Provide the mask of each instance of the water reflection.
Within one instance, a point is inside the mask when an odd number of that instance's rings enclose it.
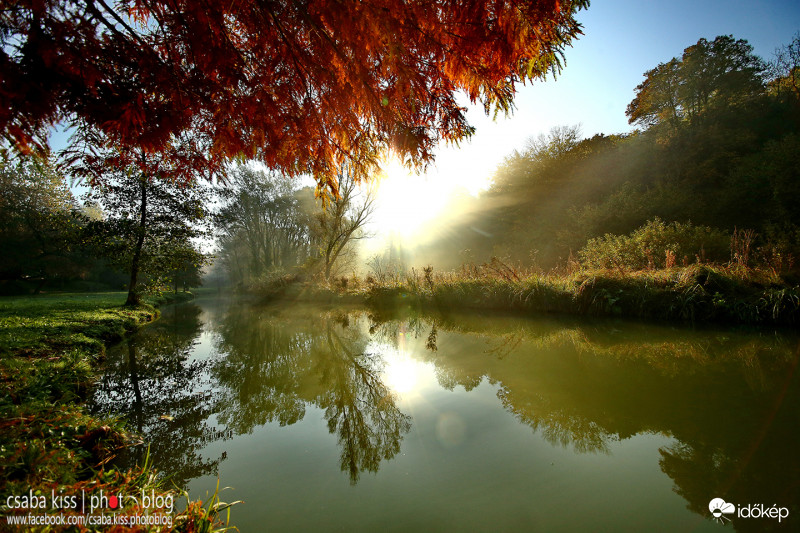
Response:
[[[208,419],[215,409],[206,371],[210,362],[194,360],[191,356],[202,325],[199,319],[201,309],[194,305],[182,305],[166,309],[160,321],[143,334],[136,335],[109,355],[104,375],[95,388],[91,409],[97,415],[119,417],[126,420],[128,429],[143,437],[143,445],[126,448],[119,460],[124,464],[144,464],[147,453],[151,462],[172,473],[172,480],[179,486],[185,485],[188,480],[206,474],[216,474],[220,458],[212,460],[201,457],[200,450],[209,443],[227,437],[208,423]]]
[[[791,515],[800,515],[800,461],[798,457],[800,413],[797,338],[790,335],[711,330],[698,331],[612,322],[583,323],[563,320],[445,316],[391,315],[313,307],[204,306],[203,325],[198,306],[182,306],[158,326],[147,329],[112,359],[96,394],[97,411],[124,416],[151,444],[151,457],[160,468],[177,473],[178,482],[216,471],[222,457],[203,459],[203,448],[214,442],[252,434],[265,425],[292,426],[304,420],[310,410],[321,411],[329,433],[336,436],[340,467],[354,486],[363,472],[374,472],[399,454],[404,438],[412,429],[413,402],[428,402],[420,385],[419,365],[428,365],[441,389],[471,391],[485,382],[495,388],[499,406],[546,443],[584,455],[609,456],[618,443],[645,435],[661,435],[672,439],[658,450],[658,465],[692,512],[709,518],[708,502],[713,496],[740,503],[778,504],[790,507]],[[450,412],[439,413],[433,438],[452,451],[470,437],[461,418]],[[197,358],[197,340],[202,330],[213,338],[209,356]],[[737,520],[736,530],[769,529],[771,523]],[[226,484],[237,486],[236,479],[225,479]],[[516,457],[498,458],[513,463]]]
[[[255,320],[250,319],[250,309],[242,308],[230,312],[219,325],[218,350],[228,355],[211,370],[219,389],[218,420],[238,434],[252,432],[254,427],[277,420],[281,425],[292,424],[304,418],[306,405],[314,405],[324,410],[328,431],[338,437],[341,470],[348,473],[351,483],[356,483],[361,471],[376,472],[381,461],[390,459],[399,452],[402,437],[410,428],[410,419],[397,408],[394,396],[381,379],[384,361],[380,353],[367,351],[369,337],[351,323],[347,314],[322,314],[300,322],[277,313],[267,313]]]
[[[798,346],[796,336],[705,331],[692,332],[627,323],[623,332],[606,323],[601,326],[571,325],[560,323],[506,321],[504,326],[466,316],[434,323],[440,332],[436,350],[421,356],[435,364],[441,386],[451,389],[456,383],[469,390],[483,377],[499,387],[497,394],[505,408],[553,445],[570,446],[578,453],[608,453],[609,443],[649,433],[673,436],[677,443],[660,449],[659,468],[675,482],[674,490],[687,501],[689,510],[708,517],[708,501],[716,495],[723,495],[727,501],[786,505],[792,514],[800,513],[800,455],[800,388],[798,376]],[[779,524],[739,520],[733,525],[738,531],[767,530]]]

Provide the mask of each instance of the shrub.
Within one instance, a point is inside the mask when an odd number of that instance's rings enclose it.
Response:
[[[705,226],[695,226],[690,222],[683,224],[678,222],[666,223],[656,217],[628,235],[614,235],[610,234],[592,239],[579,252],[580,261],[584,266],[592,268],[611,268],[626,269],[663,268],[690,262],[724,261],[727,257],[729,250],[729,238],[725,232]]]

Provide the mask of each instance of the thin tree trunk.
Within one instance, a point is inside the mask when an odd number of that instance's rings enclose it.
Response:
[[[125,305],[138,305],[140,302],[140,298],[137,285],[141,254],[143,247],[145,237],[147,205],[146,184],[146,178],[142,175],[141,188],[141,197],[140,220],[136,245],[131,265],[131,275],[128,296]]]
[[[45,278],[40,281],[37,284],[34,290],[33,294],[36,295],[40,294],[41,291],[43,287],[44,287],[48,280]]]

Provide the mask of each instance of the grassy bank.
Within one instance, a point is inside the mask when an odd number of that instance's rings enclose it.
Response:
[[[176,494],[160,485],[159,478],[146,464],[123,473],[107,466],[115,452],[135,438],[116,423],[95,419],[84,412],[81,405],[100,361],[104,358],[106,346],[158,317],[157,305],[190,298],[190,293],[148,298],[145,304],[134,308],[122,307],[126,293],[67,294],[0,298],[0,506],[2,516],[13,512],[5,506],[8,496],[45,495],[49,506],[52,495],[109,494],[139,494],[143,490],[175,499]],[[205,508],[198,502],[190,503],[186,512],[174,516],[177,531],[208,531],[216,516],[210,509],[217,502],[213,499]],[[59,510],[48,507],[47,513],[80,514],[80,509]],[[125,508],[127,514],[139,514],[136,508]],[[106,525],[87,529],[106,530]]]
[[[299,284],[288,278],[273,281],[260,288],[259,293],[266,298],[291,298],[339,302],[365,302],[377,307],[404,305],[428,306],[443,309],[475,309],[622,317],[678,321],[790,325],[800,323],[800,283],[795,279],[781,277],[766,270],[699,264],[658,270],[625,271],[615,270],[584,270],[567,274],[523,274],[510,269],[463,269],[459,272],[436,273],[427,269],[378,279],[353,277],[341,278],[326,284]]]

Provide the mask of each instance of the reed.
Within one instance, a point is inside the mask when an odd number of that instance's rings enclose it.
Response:
[[[800,285],[783,278],[770,269],[745,268],[733,263],[727,265],[695,264],[687,266],[622,272],[617,269],[590,269],[549,273],[520,271],[507,265],[465,266],[453,273],[411,269],[407,274],[368,279],[363,282],[354,275],[347,284],[299,284],[291,292],[292,298],[311,301],[363,303],[380,308],[395,306],[435,307],[440,310],[470,308],[480,310],[512,311],[527,313],[555,313],[596,316],[613,316],[659,320],[790,325],[800,323]]]

